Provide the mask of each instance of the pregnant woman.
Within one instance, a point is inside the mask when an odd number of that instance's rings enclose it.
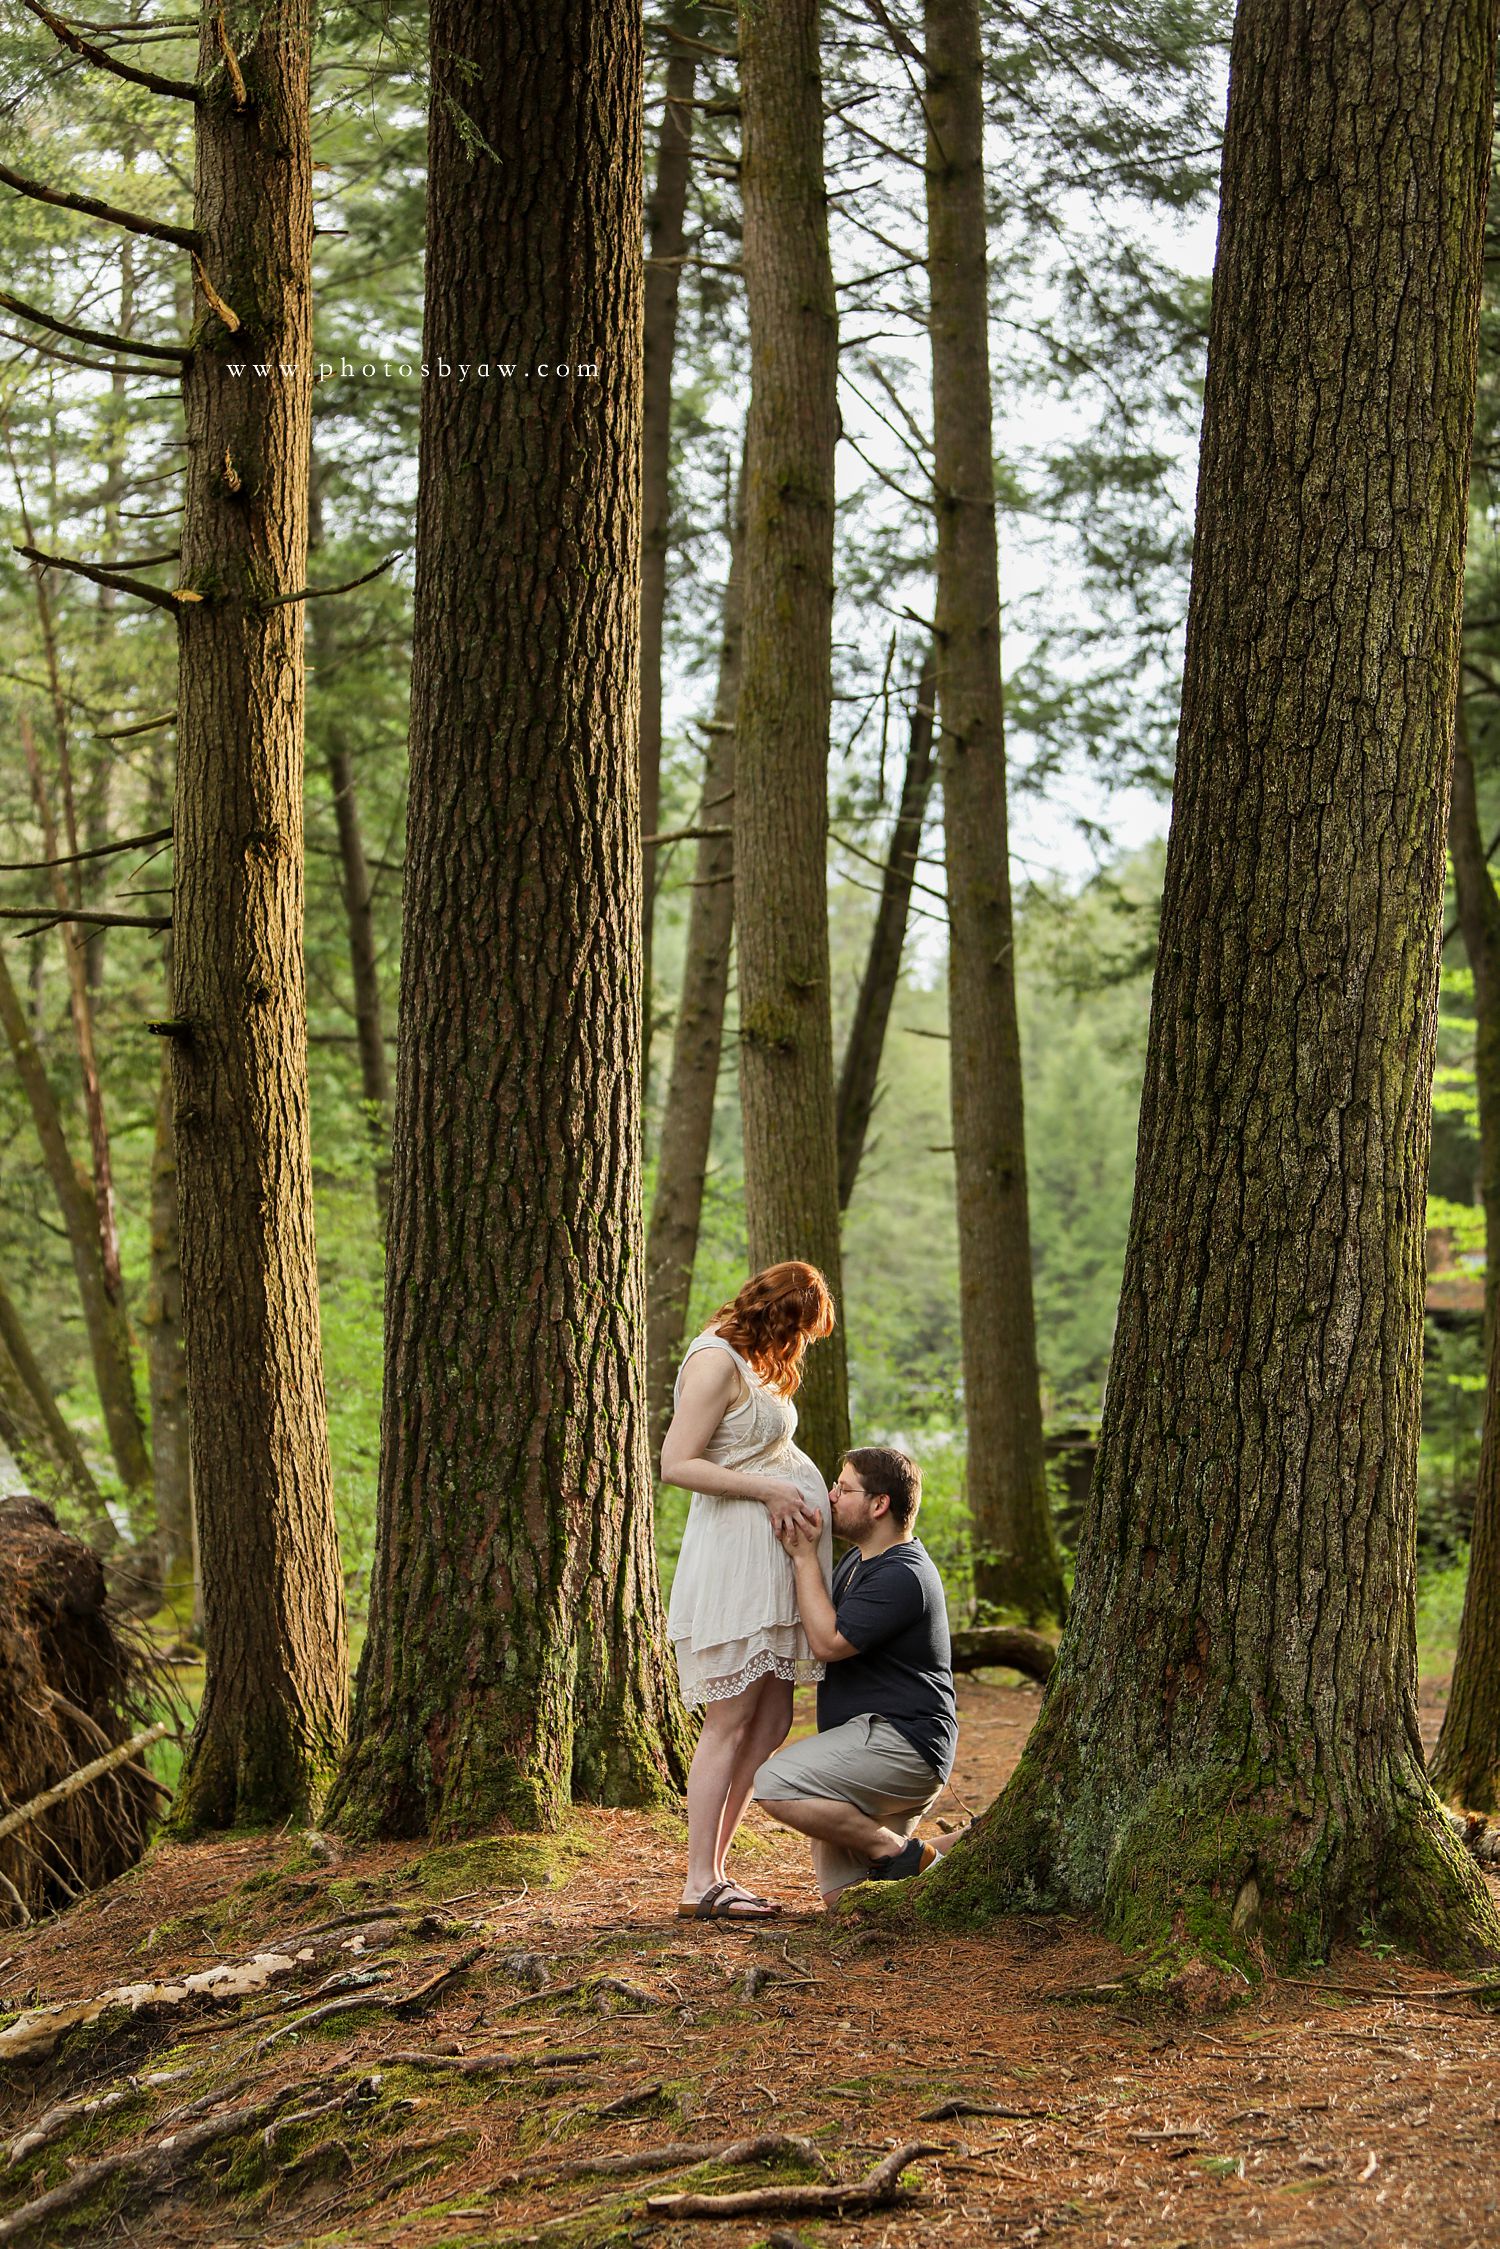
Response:
[[[797,1418],[793,1400],[808,1345],[833,1331],[835,1310],[823,1276],[811,1265],[791,1260],[771,1266],[748,1281],[690,1346],[676,1381],[674,1413],[661,1454],[662,1479],[693,1493],[667,1615],[686,1702],[703,1708],[702,1729],[688,1781],[689,1863],[680,1914],[685,1917],[759,1920],[781,1908],[726,1877],[725,1861],[760,1764],[782,1743],[791,1727],[793,1684],[822,1677],[799,1620],[793,1569],[777,1533],[794,1520],[817,1530],[824,1581],[830,1576],[832,1541],[826,1481],[793,1440]]]

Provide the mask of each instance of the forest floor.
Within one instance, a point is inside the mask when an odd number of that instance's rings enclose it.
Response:
[[[172,2245],[650,2243],[654,2249],[1044,2243],[1173,2249],[1236,2243],[1479,2245],[1500,2228],[1500,2023],[1446,1977],[1366,1947],[1203,2012],[1096,1992],[1120,1975],[1120,1954],[1070,1922],[1019,1919],[981,1937],[903,1937],[817,1912],[803,1845],[751,1814],[739,1870],[788,1908],[769,1928],[678,1921],[682,1824],[672,1815],[582,1811],[559,1838],[503,1838],[436,1850],[312,1846],[296,1836],[157,1846],[145,1864],[62,1917],[0,1942],[0,2006],[35,2008],[274,1953],[263,1987],[241,1998],[162,1997],[68,2032],[48,2058],[0,2065],[0,2242]],[[988,1802],[1014,1763],[1038,1706],[1035,1688],[962,1680],[958,1789],[971,1806]],[[698,2215],[649,2208],[659,2198],[856,2183],[894,2149],[919,2143],[893,2204],[861,2210]],[[65,2101],[102,2095],[106,2108],[37,2122]],[[22,2205],[47,2194],[50,2206],[16,2225]]]

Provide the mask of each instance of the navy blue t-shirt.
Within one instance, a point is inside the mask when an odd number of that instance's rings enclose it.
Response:
[[[940,1779],[947,1780],[956,1754],[957,1720],[944,1589],[938,1570],[919,1540],[911,1539],[864,1561],[856,1547],[835,1568],[831,1590],[838,1631],[859,1653],[828,1664],[817,1694],[818,1729],[826,1731],[856,1716],[871,1715],[886,1719],[933,1767]]]

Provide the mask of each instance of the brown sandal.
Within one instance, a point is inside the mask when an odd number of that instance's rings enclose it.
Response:
[[[724,1881],[711,1886],[695,1903],[678,1903],[678,1918],[745,1922],[766,1920],[776,1917],[783,1910],[778,1902],[765,1899],[731,1881]]]

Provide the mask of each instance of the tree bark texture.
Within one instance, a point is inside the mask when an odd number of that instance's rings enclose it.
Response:
[[[1500,1340],[1496,1303],[1500,1272],[1500,899],[1488,867],[1480,824],[1474,771],[1460,695],[1455,744],[1449,834],[1459,921],[1474,982],[1481,1197],[1485,1215],[1485,1403],[1465,1597],[1447,1706],[1429,1770],[1435,1789],[1467,1810],[1490,1812],[1500,1809]]]
[[[149,1292],[142,1323],[146,1332],[150,1391],[156,1556],[163,1595],[179,1609],[191,1609],[195,1595],[195,1557],[186,1369],[182,1322],[182,1287],[171,1059],[164,1055],[156,1112],[151,1175],[150,1214],[151,1223]]]
[[[175,1130],[192,1477],[203,1573],[206,1689],[176,1804],[185,1829],[303,1815],[316,1804],[342,1743],[347,1711],[346,1638],[322,1377],[308,1113],[303,935],[303,612],[293,596],[305,585],[311,382],[309,0],[275,0],[260,11],[238,60],[249,99],[236,110],[221,57],[217,9],[204,7],[199,69],[213,96],[198,112],[195,212],[203,242],[191,360],[184,373],[187,456],[181,583],[201,598],[181,605],[173,940]],[[264,381],[232,376],[229,365],[261,361],[280,371]]]
[[[836,1103],[839,1205],[846,1211],[855,1187],[875,1103],[889,1019],[899,981],[912,890],[934,772],[933,756],[936,664],[933,650],[924,662],[911,715],[903,783],[869,947],[841,1069]]]
[[[151,1467],[136,1398],[130,1339],[123,1303],[107,1288],[102,1258],[97,1210],[90,1181],[71,1153],[62,1114],[23,1003],[0,951],[0,1021],[30,1108],[46,1171],[58,1203],[70,1249],[98,1395],[114,1465],[127,1489],[137,1492],[150,1484]]]
[[[1500,1922],[1425,1777],[1415,1706],[1415,1511],[1423,1304],[1423,1224],[1496,17],[1492,0],[1352,9],[1342,0],[1241,0],[1234,32],[1176,783],[1126,1266],[1098,1460],[1068,1627],[1036,1731],[1000,1803],[934,1877],[928,1911],[974,1916],[1023,1902],[1095,1913],[1127,1945],[1176,1942],[1280,1960],[1322,1958],[1336,1936],[1369,1923],[1453,1963],[1500,1959]]]
[[[670,507],[670,447],[673,374],[691,156],[695,62],[691,49],[672,45],[665,72],[665,105],[659,131],[655,185],[646,210],[648,261],[644,281],[643,346],[640,790],[640,821],[643,838],[657,833],[659,822],[662,727],[662,670]],[[657,878],[656,846],[642,845],[642,1081],[650,1076],[654,904]]]
[[[837,384],[837,316],[829,252],[817,0],[740,0],[743,250],[750,339],[744,636],[736,761],[734,856],[746,1213],[751,1270],[796,1257],[821,1268],[837,1301],[841,1271],[826,875]],[[799,1442],[829,1476],[849,1437],[843,1325],[810,1353],[799,1399]]]
[[[639,711],[641,26],[628,0],[558,10],[546,1],[441,0],[434,8],[425,354],[428,359],[597,364],[597,377],[429,384],[422,400],[409,808],[386,1319],[386,1392],[376,1564],[351,1751],[334,1809],[355,1830],[408,1833],[554,1824],[573,1794],[613,1802],[663,1796],[683,1772],[684,1728],[669,1680],[654,1552],[643,1390],[639,1087],[640,992]],[[470,150],[457,127],[460,107],[483,138]]]
[[[744,475],[742,462],[724,598],[717,687],[704,758],[700,822],[705,831],[697,845],[682,984],[666,1100],[662,1116],[656,1181],[647,1240],[647,1381],[651,1459],[656,1463],[671,1415],[674,1381],[683,1341],[698,1241],[721,1055],[734,922],[732,813],[735,785],[735,748],[743,627]]]
[[[1021,1067],[1008,844],[995,485],[992,442],[979,0],[926,0],[927,191],[937,553],[937,685],[949,911],[950,1070],[957,1209],[967,1483],[976,1594],[986,1608],[1014,1612],[1028,1622],[1063,1615],[1064,1592],[1047,1491],[1032,1282]]]
[[[390,1186],[390,1086],[373,904],[373,884],[365,850],[353,750],[341,716],[339,692],[335,686],[318,712],[338,837],[341,890],[346,919],[362,1097],[373,1154],[375,1199],[382,1236],[388,1221]],[[332,601],[312,603],[309,626],[315,683],[319,674],[333,680],[338,662],[338,621]],[[310,477],[310,550],[316,551],[323,543],[321,495],[317,459],[313,459]]]

